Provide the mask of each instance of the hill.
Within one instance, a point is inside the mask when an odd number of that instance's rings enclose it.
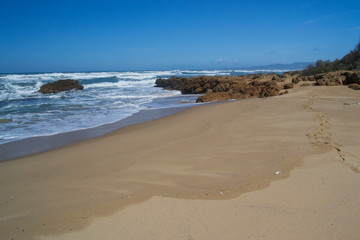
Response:
[[[327,60],[323,61],[324,60],[318,60],[315,64],[315,65],[310,64],[302,73],[302,75],[307,76],[313,75],[321,73],[325,73],[330,72],[342,70],[360,70],[360,41],[355,48],[356,49],[352,50],[342,58],[341,59],[337,59],[334,61]]]

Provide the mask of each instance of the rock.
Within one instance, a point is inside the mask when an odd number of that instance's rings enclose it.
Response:
[[[296,84],[300,82],[301,80],[301,78],[297,77],[292,79],[292,83]],[[292,88],[292,87],[291,86],[291,88]]]
[[[341,85],[339,84],[334,81],[327,81],[326,84],[328,86],[334,86]]]
[[[306,76],[304,76],[300,79],[302,79],[302,81],[309,81],[309,78]]]
[[[307,77],[308,81],[315,81],[315,77],[313,76],[309,76]]]
[[[74,89],[77,90],[82,90],[84,87],[77,82],[79,81],[68,79],[64,80],[59,80],[55,82],[46,84],[42,86],[41,87],[39,91],[40,92],[44,94],[57,93],[64,91],[69,91]]]
[[[326,80],[324,79],[319,79],[316,81],[316,85],[319,86],[327,85],[326,84]]]
[[[338,72],[329,72],[327,73],[317,74],[313,77],[316,79],[316,84],[314,85],[322,86],[326,85],[327,86],[332,86],[343,85],[343,82],[348,78],[342,74],[344,73]]]
[[[344,85],[355,84],[360,84],[360,72],[356,72],[350,73],[352,72],[346,72],[345,74],[344,72],[345,78],[343,85],[344,83]]]
[[[160,78],[156,80],[156,87],[162,87],[168,90],[178,90],[185,94],[206,94],[198,98],[197,102],[201,102],[218,101],[232,99],[242,99],[250,97],[266,97],[278,95],[283,88],[282,83],[271,80],[279,78],[279,75],[273,74],[250,74],[252,75],[240,76],[205,76],[185,78],[181,77],[172,77],[168,79],[162,79]]]
[[[349,85],[348,86],[348,87],[354,90],[360,90],[360,85],[358,84],[351,84]]]
[[[275,85],[270,82],[265,82],[260,88],[260,92],[258,96],[259,97],[261,98],[274,96],[278,95],[282,87],[278,86],[275,82]]]
[[[272,77],[273,82],[274,81],[280,81],[280,76],[276,74]]]
[[[284,89],[290,89],[294,87],[294,84],[292,83],[286,83],[288,84],[284,84]]]
[[[195,89],[194,92],[196,94],[203,93],[204,91],[205,90],[201,87],[199,87]]]

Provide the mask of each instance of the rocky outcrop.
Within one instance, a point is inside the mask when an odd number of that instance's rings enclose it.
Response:
[[[344,81],[344,85],[355,84],[360,84],[360,72],[346,72],[343,74],[347,77],[346,78]]]
[[[249,84],[233,84],[231,85],[225,84],[225,89],[228,91],[221,91],[223,88],[221,83],[219,87],[215,88],[215,92],[210,91],[206,94],[198,98],[196,102],[221,101],[232,99],[243,99],[251,97],[261,97],[259,98],[274,96],[278,95],[282,89],[276,82],[272,81],[273,82],[253,82]]]
[[[327,86],[335,86],[342,85],[344,81],[347,77],[345,76],[343,72],[329,72],[327,73],[317,74],[314,76],[316,81],[316,84],[314,85],[322,86],[326,85]]]
[[[162,87],[168,90],[178,90],[182,92],[182,94],[202,94],[202,96],[198,97],[197,102],[222,101],[232,99],[243,99],[251,97],[260,97],[260,98],[286,94],[293,88],[297,86],[326,86],[349,85],[350,88],[357,90],[360,83],[360,72],[352,71],[337,71],[307,76],[302,76],[300,72],[293,72],[285,73],[281,75],[277,74],[253,74],[241,76],[203,76],[186,78],[184,77],[172,77],[168,79],[162,79],[160,78],[156,80],[156,87]]]
[[[278,95],[283,88],[282,79],[276,74],[251,74],[253,75],[239,76],[204,76],[187,78],[179,77],[172,77],[168,79],[156,79],[156,86],[169,90],[178,90],[182,92],[182,94],[206,94],[197,98],[197,102],[206,102],[218,100],[219,101],[233,99],[242,99],[250,97],[266,97]]]
[[[360,90],[360,85],[358,84],[350,84],[348,87],[354,90]]]
[[[44,94],[57,93],[64,91],[77,90],[82,90],[84,87],[77,82],[79,81],[68,79],[64,80],[59,80],[55,82],[46,84],[40,87],[39,93],[40,92]]]
[[[286,83],[288,84],[284,84],[284,89],[290,89],[294,87],[294,83]],[[298,83],[298,82],[297,81],[297,83]]]
[[[309,76],[308,78],[314,78],[316,82],[315,85],[320,86],[332,86],[345,85],[349,85],[349,88],[356,90],[358,90],[360,83],[360,72],[358,71],[338,71],[334,72],[331,72],[319,74],[317,74],[313,76]]]

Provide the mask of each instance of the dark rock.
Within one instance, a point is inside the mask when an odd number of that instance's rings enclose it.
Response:
[[[284,89],[290,89],[294,87],[294,84],[292,83],[286,83],[288,84],[284,84]]]
[[[40,92],[44,94],[56,93],[64,91],[69,91],[74,89],[77,90],[82,90],[84,87],[77,82],[79,81],[68,79],[64,80],[59,80],[55,82],[46,84],[42,86],[41,87],[39,91]]]
[[[360,90],[360,85],[358,84],[351,84],[349,85],[348,86],[348,87],[354,90]]]
[[[197,102],[204,102],[225,100],[232,99],[241,99],[251,97],[266,97],[278,95],[278,93],[284,88],[280,85],[278,85],[277,81],[272,81],[273,78],[279,78],[279,76],[275,74],[251,74],[253,75],[241,76],[205,76],[185,78],[179,77],[172,77],[168,79],[156,79],[156,87],[162,87],[169,90],[178,90],[185,94],[207,94],[198,98]]]
[[[302,79],[298,77],[296,77],[292,79],[292,83],[296,84],[300,82]],[[291,88],[292,88],[292,87],[291,86]]]
[[[204,92],[204,89],[201,87],[199,87],[195,89],[194,92],[195,94],[199,94]]]
[[[264,82],[264,83],[260,88],[260,92],[258,96],[259,97],[261,98],[274,96],[278,95],[282,87],[275,85],[270,82]]]
[[[344,72],[345,78],[345,79],[343,83],[344,85],[355,84],[360,84],[360,72],[356,72],[350,73],[352,72],[346,72],[345,74]]]
[[[325,73],[322,73],[314,75],[315,80],[323,79],[325,75]]]

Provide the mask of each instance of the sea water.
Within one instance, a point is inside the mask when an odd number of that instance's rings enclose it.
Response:
[[[62,73],[10,74],[0,74],[0,144],[36,136],[45,136],[82,129],[86,129],[118,121],[142,110],[175,107],[184,107],[194,105],[197,97],[193,95],[187,96],[183,95],[178,91],[163,90],[154,86],[157,78],[167,78],[172,76],[187,77],[204,75],[208,76],[221,75],[242,75],[251,73],[266,72],[262,70],[249,71],[241,70],[221,70],[197,71],[171,70],[169,71],[132,71],[110,72],[84,72]],[[80,91],[72,91],[53,94],[42,94],[38,91],[43,84],[56,81],[62,79],[70,79],[77,80],[85,88]]]

